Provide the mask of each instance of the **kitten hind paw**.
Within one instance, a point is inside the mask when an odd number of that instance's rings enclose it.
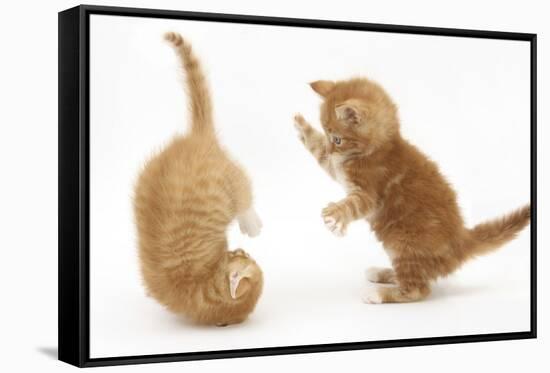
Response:
[[[366,269],[365,274],[366,279],[371,282],[378,283],[380,280],[380,273],[386,269],[379,267],[370,267]]]
[[[375,285],[371,283],[368,283],[364,288],[362,292],[362,299],[364,303],[371,304],[380,304],[382,303],[382,299],[380,295],[378,290],[378,286]]]
[[[369,267],[365,272],[366,279],[370,282],[374,283],[387,284],[396,284],[397,281],[395,271],[391,268],[373,267]]]
[[[259,235],[263,226],[261,220],[256,212],[253,208],[251,208],[245,212],[238,217],[238,220],[241,233],[248,235],[250,237],[255,237]]]

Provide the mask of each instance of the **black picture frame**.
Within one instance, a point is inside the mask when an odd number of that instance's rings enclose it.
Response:
[[[536,209],[536,186],[537,60],[537,35],[529,33],[501,32],[334,21],[191,12],[166,10],[81,5],[59,13],[59,102],[59,240],[58,253],[59,269],[58,322],[59,360],[80,367],[227,358],[396,347],[536,338],[537,330],[536,234],[537,230]],[[89,178],[89,17],[94,14],[175,19],[231,23],[353,30],[476,38],[500,39],[530,42],[530,75],[531,195],[531,313],[530,330],[522,332],[453,336],[396,340],[292,346],[202,352],[98,358],[90,358],[89,339]]]

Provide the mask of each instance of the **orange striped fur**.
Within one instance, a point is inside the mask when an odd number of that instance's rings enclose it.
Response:
[[[344,81],[318,81],[311,84],[312,89],[323,98],[320,117],[324,133],[318,132],[300,115],[295,116],[295,124],[301,141],[328,174],[343,185],[348,197],[330,204],[321,211],[326,227],[338,235],[344,235],[348,224],[359,219],[367,220],[391,259],[393,268],[372,268],[367,271],[368,282],[363,298],[367,303],[406,302],[420,300],[429,295],[431,282],[456,270],[468,259],[494,250],[514,238],[530,222],[530,209],[529,205],[501,218],[478,225],[472,229],[466,228],[458,207],[455,192],[439,171],[437,165],[415,147],[401,137],[396,106],[380,85],[367,79],[357,78]],[[380,286],[376,283],[390,284],[394,286]]]
[[[261,222],[252,208],[252,194],[250,182],[242,168],[229,158],[216,139],[212,116],[212,106],[208,89],[199,62],[192,52],[191,46],[179,34],[167,33],[164,38],[173,46],[183,65],[190,97],[191,131],[184,136],[176,136],[163,150],[148,161],[138,178],[135,189],[134,206],[138,237],[139,255],[144,284],[149,294],[170,310],[201,324],[225,325],[244,321],[254,309],[262,290],[263,278],[261,269],[249,255],[240,249],[229,251],[226,236],[227,226],[237,217],[242,232],[252,236],[257,235],[261,228]]]

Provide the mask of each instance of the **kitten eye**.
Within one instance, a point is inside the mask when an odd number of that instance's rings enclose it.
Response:
[[[332,142],[337,145],[340,145],[342,140],[341,137],[336,136],[332,136]]]

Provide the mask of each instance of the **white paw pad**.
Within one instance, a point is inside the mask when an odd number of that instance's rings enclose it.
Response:
[[[342,222],[338,222],[333,218],[329,216],[323,218],[325,226],[334,234],[337,236],[344,236],[345,230],[344,232],[344,227]]]
[[[258,236],[260,233],[263,225],[258,215],[254,209],[251,208],[238,217],[239,226],[242,233],[252,237]]]
[[[378,286],[371,284],[367,284],[363,290],[362,297],[362,299],[364,303],[373,304],[378,304],[382,303],[382,299],[379,293],[379,291]]]

